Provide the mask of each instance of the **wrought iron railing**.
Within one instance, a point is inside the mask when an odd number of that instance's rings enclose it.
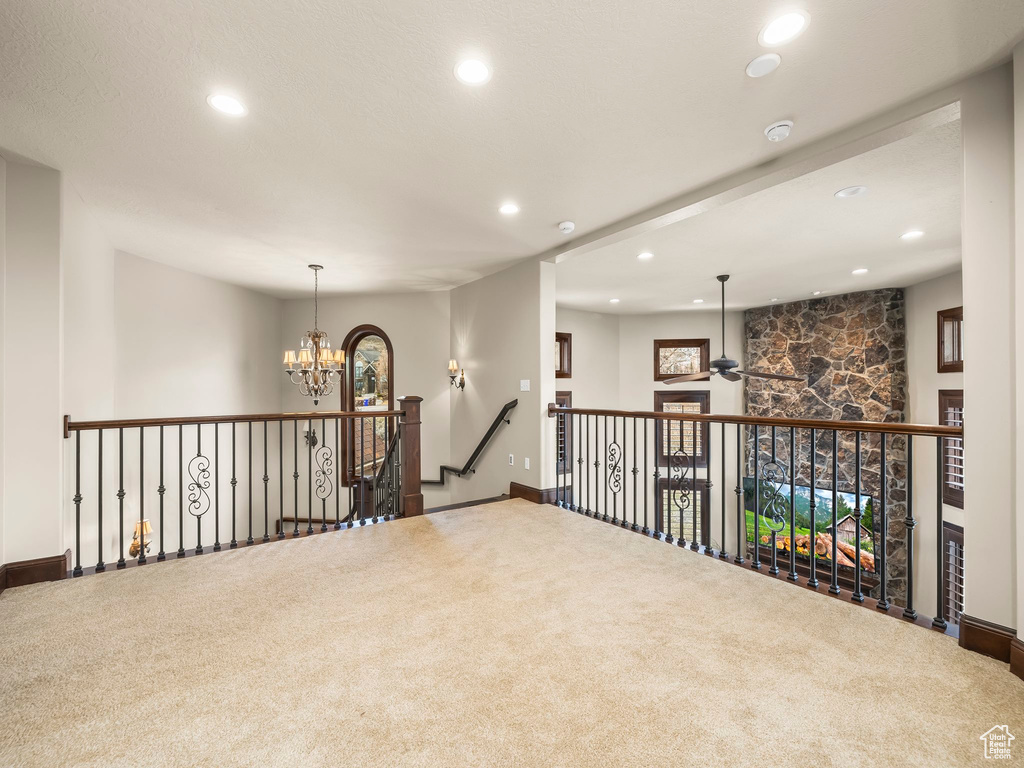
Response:
[[[418,467],[402,461],[407,454],[419,457],[419,398],[402,398],[402,410],[367,412],[321,412],[75,422],[65,417],[70,506],[67,525],[73,528],[73,576],[217,551],[373,523],[422,512]],[[338,455],[344,454],[346,435],[363,435],[367,428],[384,435],[385,452],[368,455],[356,480],[338,476]]]
[[[556,469],[558,506],[675,544],[777,576],[813,589],[826,588],[829,593],[925,624],[917,610],[920,574],[915,574],[915,530],[919,524],[935,525],[936,613],[929,625],[944,632],[959,619],[945,608],[943,594],[948,559],[943,545],[942,462],[945,441],[962,439],[963,428],[892,423],[831,421],[671,412],[622,411],[548,406],[560,435]],[[914,506],[914,453],[917,442],[933,442],[938,470],[934,515],[920,516]],[[712,514],[713,491],[719,485],[718,516]]]

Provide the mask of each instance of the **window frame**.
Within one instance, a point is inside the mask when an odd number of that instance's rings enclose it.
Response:
[[[555,378],[572,378],[572,334],[563,332],[555,332],[555,340],[558,347],[558,360],[559,366],[555,372]]]
[[[944,437],[942,441],[943,460],[942,497],[943,504],[962,509],[964,508],[964,494],[963,487],[957,488],[949,481],[950,477],[947,471],[946,465],[948,453],[952,448],[950,444],[954,441],[958,442],[962,463],[963,457],[963,438],[954,438]],[[950,425],[945,415],[949,408],[959,408],[961,425],[963,420],[964,392],[961,388],[954,390],[938,390],[938,418],[939,424],[945,426]]]
[[[699,413],[708,415],[711,411],[711,394],[710,390],[685,389],[687,390],[655,390],[654,395],[654,411],[659,412],[665,412],[662,406],[668,403],[697,403],[701,406]],[[693,422],[694,426],[698,433],[700,444],[700,454],[692,459],[691,470],[695,468],[705,468],[710,447],[709,422]],[[664,444],[663,433],[664,425],[672,422],[658,419],[655,422],[655,442],[656,466],[661,467],[666,467],[670,465],[670,456],[662,452]]]
[[[345,356],[345,366],[341,376],[340,397],[340,410],[344,412],[355,412],[355,351],[362,340],[371,336],[377,336],[384,342],[388,356],[388,401],[387,410],[391,411],[395,410],[395,361],[393,345],[388,335],[379,327],[371,324],[364,324],[355,327],[347,334],[341,346]],[[354,464],[356,460],[355,441],[355,419],[348,419],[342,429],[342,437],[338,460],[340,486],[355,486],[359,481],[359,474]],[[369,411],[366,418],[372,418],[373,411]],[[360,451],[364,448],[361,442]]]
[[[944,521],[942,532],[943,571],[942,588],[942,602],[944,618],[951,623],[959,625],[963,610],[963,583],[965,579],[964,566],[964,529],[954,524]],[[959,576],[960,592],[954,596],[950,595],[950,585],[955,579]],[[950,610],[952,597],[952,608],[957,614],[955,616]],[[955,571],[959,562],[959,574]]]
[[[557,475],[571,475],[572,471],[571,465],[568,463],[573,455],[573,441],[571,416],[567,415],[557,421],[561,422],[556,427]],[[555,402],[559,407],[572,408],[572,391],[555,391]],[[558,431],[564,428],[565,432],[564,437],[564,444],[558,442],[563,436]]]
[[[654,369],[654,381],[661,382],[682,374],[676,373],[662,373],[660,362],[660,353],[661,349],[682,348],[698,348],[700,359],[700,371],[708,371],[707,375],[695,381],[705,381],[710,379],[710,338],[696,338],[694,339],[654,339],[653,357]]]
[[[937,373],[944,373],[963,372],[963,306],[937,311]],[[956,321],[954,338],[948,341],[953,347],[956,358],[951,362],[945,362],[944,351],[947,345],[945,330],[946,322],[950,320]]]

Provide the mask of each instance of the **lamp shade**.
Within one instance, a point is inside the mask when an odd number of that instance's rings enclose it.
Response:
[[[332,360],[332,356],[330,350],[326,348],[321,348],[319,354],[319,362],[322,364],[329,364]]]
[[[296,355],[294,350],[286,350],[284,354],[284,358],[283,363],[290,366],[297,362]]]
[[[299,350],[298,362],[305,366],[313,364],[312,355],[309,349],[305,348]]]
[[[340,368],[344,363],[345,357],[344,352],[340,349],[334,351],[334,361]]]
[[[152,528],[149,519],[145,519],[142,521],[136,521],[134,527],[134,536],[139,538],[140,534],[152,534]]]
[[[453,374],[458,371],[458,365],[456,359],[452,359],[449,361],[448,368],[449,372]]]

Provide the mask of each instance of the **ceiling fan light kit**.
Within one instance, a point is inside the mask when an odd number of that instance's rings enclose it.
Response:
[[[716,375],[733,382],[738,381],[745,377],[750,378],[790,381],[804,381],[803,377],[764,372],[739,370],[739,362],[727,357],[725,351],[725,284],[729,279],[730,275],[718,275],[717,279],[721,285],[721,325],[722,353],[720,358],[711,361],[709,365],[711,370],[677,376],[666,380],[665,384],[671,384],[703,380],[707,380]]]

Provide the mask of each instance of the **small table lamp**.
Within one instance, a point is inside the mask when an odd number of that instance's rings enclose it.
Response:
[[[143,546],[147,555],[150,550],[150,542],[147,536],[152,533],[152,528],[148,519],[135,522],[132,542],[129,549],[129,554],[132,558],[138,556]]]

